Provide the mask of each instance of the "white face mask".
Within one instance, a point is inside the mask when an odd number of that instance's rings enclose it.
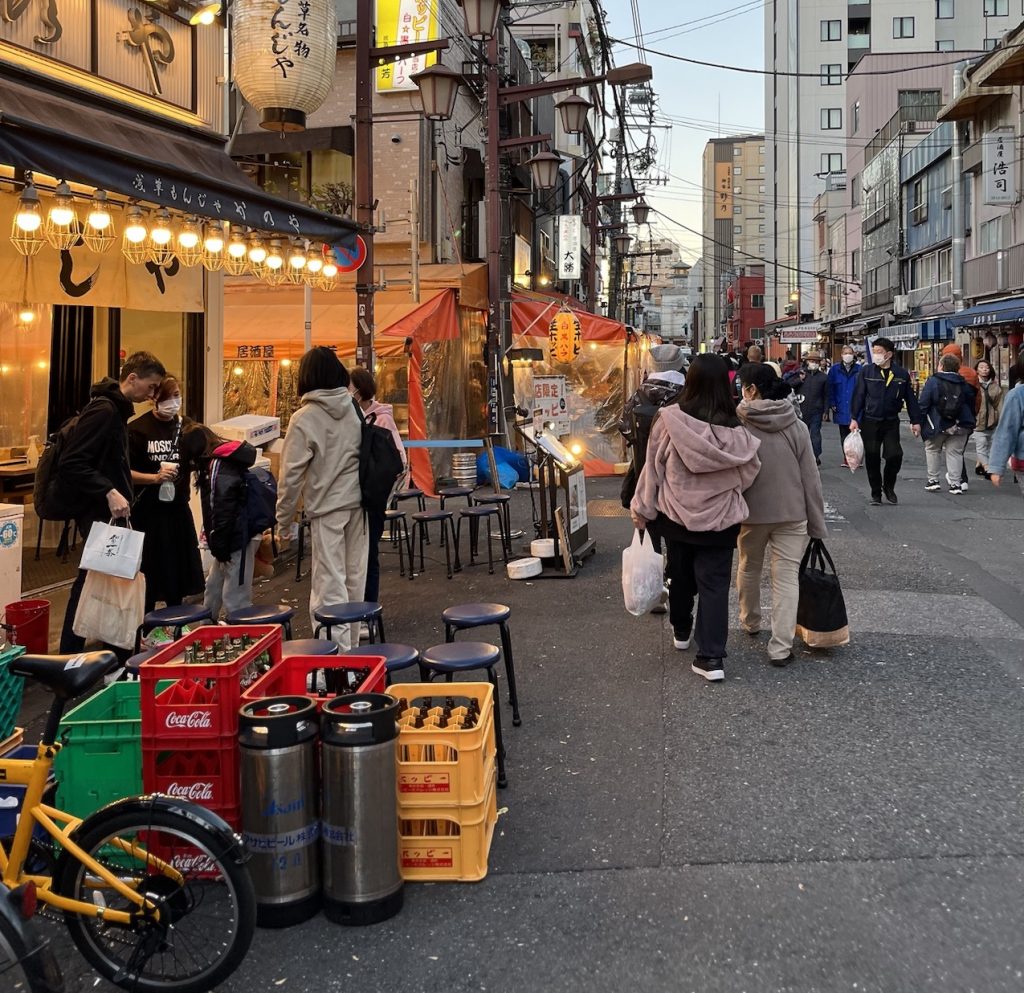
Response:
[[[157,408],[158,412],[166,416],[176,416],[181,407],[182,402],[180,397],[173,397],[157,404]]]
[[[842,362],[848,365],[853,364],[854,360],[854,355],[847,353],[842,354]]]
[[[807,367],[809,371],[817,371],[819,368],[819,363],[814,362],[810,363],[809,362]]]
[[[875,364],[880,365],[884,364],[886,360],[886,353],[880,353],[872,352],[872,359]]]

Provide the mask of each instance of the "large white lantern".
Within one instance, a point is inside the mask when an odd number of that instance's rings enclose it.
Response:
[[[260,126],[268,130],[282,132],[305,131],[307,117],[322,105],[334,82],[337,47],[337,20],[335,0],[235,0],[231,9],[232,27],[233,75],[239,90],[248,103],[261,113]]]

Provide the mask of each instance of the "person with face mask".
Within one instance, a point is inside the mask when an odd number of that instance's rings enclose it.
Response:
[[[973,435],[976,451],[976,459],[975,474],[989,479],[989,454],[993,434],[999,422],[1004,393],[995,376],[992,365],[988,360],[982,359],[974,367],[979,380],[978,392],[980,401],[977,417],[976,429]]]
[[[827,377],[826,406],[832,413],[833,421],[838,425],[841,448],[850,432],[851,411],[850,406],[861,365],[856,360],[852,346],[844,345],[841,352],[841,362],[835,363],[830,367]],[[847,467],[845,450],[841,467]]]
[[[816,464],[820,466],[820,458],[822,449],[821,434],[822,422],[827,403],[827,376],[821,369],[821,354],[815,350],[807,353],[802,377],[798,380],[793,379],[788,383],[801,398],[799,410],[801,418],[808,428]]]
[[[861,430],[865,449],[865,464],[871,490],[871,505],[881,506],[883,493],[890,504],[898,504],[895,488],[903,457],[900,435],[900,411],[906,407],[915,438],[921,436],[922,414],[907,371],[894,362],[894,343],[889,339],[880,336],[871,343],[871,362],[863,367],[858,374],[851,402],[850,431]],[[885,459],[884,477],[881,462]]]
[[[193,467],[183,454],[182,433],[193,423],[181,415],[182,398],[179,380],[168,374],[161,382],[153,402],[154,408],[130,422],[128,431],[130,468],[137,498],[132,513],[132,526],[145,534],[141,570],[146,579],[146,611],[152,610],[160,601],[169,606],[181,604],[184,597],[202,592],[205,584],[194,521],[189,506],[189,481]]]

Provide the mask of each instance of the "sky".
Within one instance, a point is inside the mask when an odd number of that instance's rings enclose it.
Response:
[[[671,130],[655,130],[660,170],[669,176],[667,185],[647,188],[647,199],[656,210],[700,233],[701,225],[702,154],[706,142],[714,136],[763,132],[763,82],[760,76],[694,66],[650,53],[645,57],[634,49],[621,45],[614,48],[614,62],[618,65],[647,60],[654,70],[653,85],[658,100],[657,121],[672,123]],[[763,64],[763,0],[707,0],[703,3],[654,4],[646,0],[637,0],[646,48],[728,65],[761,68]],[[669,237],[682,247],[684,260],[691,263],[701,254],[701,236],[686,231],[652,212],[652,235]],[[610,37],[636,42],[633,15],[630,0],[604,0]]]

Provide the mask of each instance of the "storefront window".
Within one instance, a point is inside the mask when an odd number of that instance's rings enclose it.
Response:
[[[187,391],[189,385],[185,380],[185,336],[183,316],[179,313],[150,312],[122,310],[120,316],[120,351],[123,358],[137,351],[144,350],[153,353],[163,364],[169,373],[177,377],[181,383],[183,392]],[[137,412],[144,412],[151,408],[149,403],[136,405]]]
[[[50,330],[52,322],[52,307],[36,306],[25,310],[33,314],[31,322],[24,320],[21,307],[10,304],[0,304],[0,449],[26,446],[32,436],[38,437],[40,448],[46,436],[49,389]],[[10,452],[0,452],[1,456],[10,457]]]

